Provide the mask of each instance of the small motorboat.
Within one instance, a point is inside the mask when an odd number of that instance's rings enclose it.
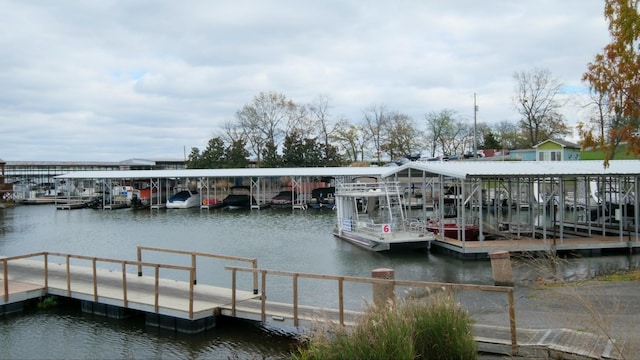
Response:
[[[224,202],[223,201],[216,198],[212,198],[210,199],[204,199],[202,202],[202,207],[205,208],[212,209],[221,208],[225,206]]]
[[[297,198],[297,194],[295,191],[285,190],[286,191],[281,191],[271,199],[271,205],[278,207],[290,207],[296,202]]]
[[[193,192],[188,190],[183,190],[170,197],[166,204],[167,209],[183,209],[196,207],[200,206],[200,202],[199,197],[197,192]]]
[[[439,218],[435,218],[427,221],[426,229],[438,235],[442,229],[445,237],[453,239],[472,241],[477,241],[479,237],[479,226],[474,224],[468,224],[460,226],[455,218],[444,218],[442,225]]]
[[[235,186],[230,189],[230,194],[222,200],[225,207],[229,209],[249,209],[253,204],[257,204],[250,192],[250,188],[247,186]]]
[[[434,216],[426,223],[426,229],[435,234],[443,233],[444,237],[460,240],[475,241],[479,239],[480,232],[478,224],[468,221],[466,221],[459,216],[457,209],[458,205],[458,198],[443,198],[444,207],[441,212],[438,205],[436,207]]]
[[[313,189],[311,195],[311,199],[309,205],[311,208],[320,209],[324,208],[327,209],[333,209],[335,205],[335,187],[324,187]]]

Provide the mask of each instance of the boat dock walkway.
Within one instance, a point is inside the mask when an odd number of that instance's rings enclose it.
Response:
[[[181,266],[135,261],[107,259],[56,253],[42,253],[0,258],[2,285],[0,289],[0,315],[21,311],[25,301],[50,295],[80,300],[84,312],[117,318],[126,318],[132,313],[145,313],[147,325],[189,333],[196,333],[215,327],[216,316],[222,315],[266,323],[279,327],[309,328],[323,321],[346,326],[354,325],[361,312],[345,309],[343,284],[347,282],[369,283],[373,286],[391,287],[393,291],[398,287],[434,287],[504,294],[504,318],[511,326],[503,327],[474,324],[474,332],[479,350],[499,354],[525,356],[557,353],[559,358],[617,358],[609,341],[593,334],[567,330],[532,330],[516,328],[513,288],[509,287],[421,282],[378,278],[367,278],[298,273],[233,266],[224,267],[231,273],[232,283],[231,288],[200,284],[196,281],[195,256],[206,256],[226,258],[232,260],[252,260],[209,254],[177,252],[192,255],[192,266]],[[338,286],[339,307],[335,309],[298,304],[298,281],[301,277],[335,281]],[[294,296],[292,303],[267,302],[267,276],[291,276]],[[189,281],[179,281],[158,276],[161,269],[190,272]],[[254,277],[254,289],[237,290],[237,277],[241,272]],[[96,263],[121,263],[121,270],[97,268]],[[127,268],[151,268],[150,274],[127,272]],[[72,259],[74,263],[88,261],[91,266],[71,265]],[[162,251],[169,250],[138,247],[138,258],[142,249]],[[318,291],[325,291],[326,287],[317,287]],[[585,344],[592,344],[591,348],[585,350]],[[260,277],[260,289],[256,286]]]

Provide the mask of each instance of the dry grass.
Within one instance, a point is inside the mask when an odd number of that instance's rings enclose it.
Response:
[[[471,330],[471,322],[467,311],[456,302],[451,294],[442,292],[433,296],[400,300],[378,307],[371,305],[353,328],[347,328],[334,325],[328,328],[320,327],[302,341],[297,353],[293,355],[293,359],[356,359],[408,359],[477,359],[476,345]]]
[[[640,269],[619,270],[614,273],[595,277],[587,280],[567,281],[562,276],[562,271],[567,261],[549,253],[542,256],[515,259],[518,266],[529,269],[535,275],[536,281],[532,284],[533,290],[543,290],[543,292],[534,292],[535,296],[552,298],[556,306],[551,313],[556,317],[572,316],[570,325],[576,330],[585,331],[604,336],[614,344],[614,352],[623,359],[636,357],[629,357],[637,346],[632,339],[626,338],[626,344],[620,341],[613,334],[623,335],[634,331],[637,324],[632,324],[628,330],[628,325],[625,321],[621,321],[630,310],[623,294],[612,293],[610,287],[599,286],[607,282],[640,281]]]

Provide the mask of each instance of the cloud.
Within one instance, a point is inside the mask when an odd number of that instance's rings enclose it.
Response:
[[[478,94],[478,121],[489,123],[518,119],[513,107],[514,84],[512,77],[515,72],[546,67],[562,84],[567,97],[583,88],[581,77],[587,65],[609,40],[601,1],[463,1],[447,2],[415,1],[388,2],[332,1],[251,1],[217,2],[203,1],[163,2],[143,0],[84,2],[79,1],[33,2],[10,0],[0,3],[0,46],[3,50],[0,65],[0,122],[5,139],[0,144],[0,158],[5,160],[118,161],[130,158],[182,158],[184,148],[205,147],[208,139],[261,91],[278,91],[297,102],[309,102],[321,94],[330,97],[333,117],[360,121],[363,110],[377,103],[407,114],[419,122],[430,112],[451,109],[466,117],[473,116],[473,93]],[[564,110],[569,121],[576,122],[579,106],[567,106]]]

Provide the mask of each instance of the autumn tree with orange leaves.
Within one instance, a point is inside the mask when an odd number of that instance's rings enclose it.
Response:
[[[611,42],[605,46],[602,53],[597,54],[593,62],[588,64],[588,71],[583,74],[582,80],[589,84],[591,92],[591,97],[595,106],[597,115],[588,123],[582,122],[578,126],[583,148],[599,148],[605,155],[605,168],[613,158],[617,147],[622,143],[627,143],[627,153],[632,153],[636,158],[640,153],[640,137],[638,133],[640,121],[640,14],[638,10],[639,0],[605,0],[604,15],[609,24],[608,28],[611,38]]]

